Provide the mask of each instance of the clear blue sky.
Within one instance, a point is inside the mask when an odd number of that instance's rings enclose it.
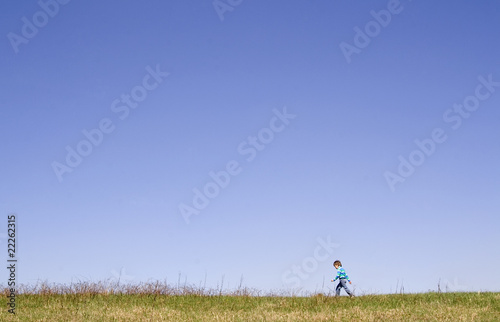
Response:
[[[500,3],[496,1],[456,1],[452,4],[413,0],[387,1],[222,1],[216,9],[211,1],[62,1],[8,1],[1,5],[0,133],[2,139],[0,159],[0,240],[6,258],[7,214],[18,214],[18,282],[31,284],[39,280],[60,283],[82,280],[98,281],[113,278],[121,271],[127,281],[137,282],[160,279],[175,283],[180,273],[182,281],[214,287],[223,279],[227,288],[235,288],[243,275],[243,285],[263,290],[285,290],[296,287],[310,291],[332,288],[333,260],[341,259],[358,292],[387,293],[403,283],[406,292],[423,292],[447,286],[449,290],[500,291],[499,257],[500,107]],[[6,284],[8,271],[2,270],[0,283]],[[197,212],[183,217],[181,208]],[[322,249],[320,240],[331,245]],[[218,173],[218,184],[210,173]]]

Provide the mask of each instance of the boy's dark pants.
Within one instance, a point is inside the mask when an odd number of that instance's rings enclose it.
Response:
[[[336,296],[339,296],[340,294],[341,288],[344,288],[348,295],[351,296],[352,294],[352,293],[347,286],[347,280],[345,279],[339,279],[339,282],[337,286],[336,287]]]

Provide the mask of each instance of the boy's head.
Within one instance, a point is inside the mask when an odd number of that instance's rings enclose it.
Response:
[[[333,264],[336,269],[339,269],[337,268],[342,266],[342,265],[340,261],[339,260],[335,260]]]

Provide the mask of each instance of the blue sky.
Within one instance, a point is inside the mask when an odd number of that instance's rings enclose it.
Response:
[[[236,287],[243,275],[243,285],[263,290],[318,290],[332,288],[333,260],[341,259],[358,292],[388,293],[403,283],[406,292],[436,290],[439,282],[450,290],[499,291],[498,216],[500,89],[499,3],[495,1],[436,3],[420,1],[290,1],[285,4],[253,1],[203,1],[93,2],[46,0],[2,3],[0,27],[4,37],[0,43],[1,67],[0,133],[2,137],[0,201],[0,242],[6,247],[7,214],[16,213],[18,218],[18,281],[22,283],[50,282],[67,283],[77,280],[97,281],[113,278],[121,269],[131,282],[180,279],[215,287],[223,279],[228,288]],[[186,221],[180,208],[193,210]],[[193,201],[196,191],[204,194],[196,205]]]

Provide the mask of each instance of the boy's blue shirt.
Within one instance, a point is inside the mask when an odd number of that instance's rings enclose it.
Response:
[[[347,279],[349,282],[350,280],[345,271],[344,268],[340,267],[337,270],[337,274],[334,280],[335,282],[338,279]]]

